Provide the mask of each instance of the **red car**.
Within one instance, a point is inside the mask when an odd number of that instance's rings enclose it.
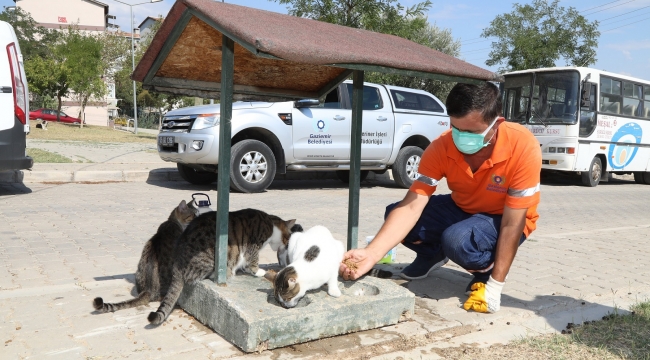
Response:
[[[29,113],[30,120],[43,120],[55,122],[57,121],[57,110],[49,109],[38,109]],[[72,117],[62,112],[59,112],[60,116],[60,122],[78,124],[82,121],[78,118]]]

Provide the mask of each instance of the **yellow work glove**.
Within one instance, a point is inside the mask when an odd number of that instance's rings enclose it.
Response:
[[[486,284],[480,282],[473,284],[471,288],[472,292],[470,294],[468,299],[463,306],[465,310],[472,310],[477,312],[490,313],[496,313],[500,308],[500,299],[502,290],[505,282],[500,282],[495,280],[490,276]]]

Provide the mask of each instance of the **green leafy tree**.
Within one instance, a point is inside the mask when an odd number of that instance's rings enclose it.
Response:
[[[55,42],[58,36],[58,31],[49,30],[37,24],[30,14],[26,12],[19,7],[13,10],[9,10],[5,6],[3,10],[0,14],[0,20],[10,23],[16,33],[21,51],[25,60],[29,60],[38,57],[48,57],[50,54],[47,44]]]
[[[482,37],[495,37],[499,40],[492,43],[492,49],[486,62],[487,66],[502,65],[500,71],[511,71],[556,66],[556,61],[563,57],[568,64],[576,66],[587,66],[596,62],[596,50],[599,34],[597,21],[590,22],[573,7],[565,8],[558,5],[559,1],[534,0],[531,4],[514,4],[514,10],[510,13],[498,15],[482,33]]]
[[[432,3],[427,0],[406,8],[395,0],[273,0],[280,3],[289,5],[289,14],[296,16],[309,18],[341,25],[394,35],[410,40],[437,50],[452,56],[459,56],[460,43],[454,39],[449,29],[441,29],[434,25],[428,23],[425,15]],[[420,78],[374,72],[366,72],[366,81],[415,88],[431,92],[437,96],[444,99],[454,84],[425,78]]]
[[[145,128],[157,128],[159,124],[161,115],[164,112],[169,111],[176,107],[183,107],[194,105],[194,99],[189,97],[174,95],[160,93],[143,89],[141,83],[137,82],[136,87],[138,107],[138,126]],[[133,114],[133,83],[130,77],[132,72],[132,67],[130,49],[130,39],[128,39],[128,49],[126,55],[120,63],[118,71],[116,71],[115,76],[116,97],[119,99],[118,106],[123,114]],[[162,20],[155,23],[137,45],[135,53],[135,61],[136,65],[141,59],[162,23]]]
[[[57,99],[57,110],[60,112],[62,103],[62,98],[68,95],[69,91],[68,72],[64,66],[63,59],[52,54],[48,57],[36,57],[30,60],[25,61],[25,68],[29,89],[32,95],[37,95],[42,107],[46,107],[46,102],[50,99]],[[57,113],[57,121],[60,117]]]
[[[106,91],[106,86],[103,77],[105,69],[102,60],[102,42],[95,36],[81,32],[76,26],[70,26],[61,35],[62,39],[61,43],[56,47],[56,54],[64,59],[63,67],[66,72],[70,90],[74,92],[74,97],[79,101],[80,105],[79,118],[82,119],[79,126],[83,127],[83,116],[86,106],[91,98],[100,98],[104,96]]]
[[[399,86],[424,90],[435,95],[444,102],[451,89],[456,83],[425,78],[414,77],[374,72],[366,74],[366,81],[375,83],[388,84]],[[449,29],[442,29],[429,23],[426,28],[419,30],[411,40],[418,43],[429,47],[446,54],[456,57],[460,56],[460,42],[454,39]]]

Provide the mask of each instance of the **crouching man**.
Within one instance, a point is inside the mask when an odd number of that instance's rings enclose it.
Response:
[[[416,252],[416,259],[400,273],[401,277],[411,280],[424,278],[432,271],[442,266],[450,259],[474,275],[466,290],[469,297],[464,305],[464,309],[482,312],[495,312],[499,310],[502,289],[518,248],[533,231],[538,217],[536,210],[540,197],[541,152],[538,141],[526,128],[518,124],[505,122],[498,89],[492,84],[472,85],[459,83],[450,92],[446,104],[451,123],[451,129],[432,142],[424,152],[418,170],[419,175],[402,201],[387,206],[384,224],[367,248],[350,250],[343,258],[356,263],[356,271],[341,263],[340,274],[346,280],[356,279],[368,272],[389,250],[399,243]],[[451,194],[433,196],[438,182],[445,177]]]

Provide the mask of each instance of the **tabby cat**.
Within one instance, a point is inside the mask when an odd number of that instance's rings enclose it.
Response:
[[[183,200],[171,213],[168,219],[159,226],[157,232],[144,246],[135,276],[135,282],[138,296],[133,299],[117,303],[105,303],[101,297],[94,298],[93,307],[102,313],[115,311],[147,304],[151,301],[158,301],[162,300],[162,295],[166,293],[171,282],[172,268],[172,257],[175,243],[187,226],[197,217],[198,213],[192,202],[187,203]]]
[[[259,251],[268,243],[273,251],[277,251],[282,245],[286,246],[293,230],[302,230],[293,220],[285,221],[276,216],[254,209],[245,209],[229,213],[228,232],[227,277],[234,275],[238,269],[243,269],[256,276],[264,276],[265,271],[259,268]],[[214,272],[214,261],[216,230],[216,212],[209,212],[200,215],[188,227],[179,240],[178,246],[174,255],[171,284],[157,311],[149,314],[148,319],[150,323],[157,325],[162,323],[168,316],[178,300],[185,283],[195,282],[206,278]]]

